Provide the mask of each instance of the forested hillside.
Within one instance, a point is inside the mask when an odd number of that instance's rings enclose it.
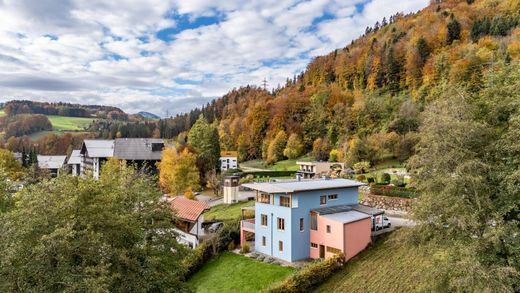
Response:
[[[520,2],[515,0],[498,1],[494,0],[452,0],[448,1],[434,1],[426,8],[415,14],[393,16],[367,28],[364,35],[345,47],[313,60],[302,74],[288,79],[286,85],[269,92],[257,87],[248,86],[233,90],[202,108],[158,123],[160,137],[173,137],[188,131],[201,113],[218,128],[222,149],[239,150],[241,161],[263,157],[272,162],[284,156],[275,145],[285,145],[288,139],[291,146],[296,146],[296,152],[290,152],[293,156],[312,151],[321,159],[327,159],[332,154],[332,160],[340,160],[352,163],[363,160],[375,161],[390,157],[404,161],[410,156],[417,141],[416,131],[421,123],[419,116],[426,104],[434,100],[449,87],[463,89],[471,93],[478,92],[483,85],[485,75],[492,75],[497,70],[520,59]]]

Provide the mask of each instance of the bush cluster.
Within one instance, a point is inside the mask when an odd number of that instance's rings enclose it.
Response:
[[[185,279],[187,279],[195,273],[212,257],[225,250],[235,246],[236,243],[238,243],[240,235],[240,223],[236,221],[229,221],[224,223],[223,227],[214,237],[207,240],[192,251],[183,261],[183,265],[186,270]]]
[[[293,274],[280,283],[269,289],[268,292],[273,293],[287,293],[308,292],[317,285],[322,283],[343,266],[345,257],[342,253],[323,261],[313,263]]]
[[[384,186],[377,185],[373,184],[375,185],[371,185],[371,190],[373,194],[380,195],[397,197],[406,198],[413,198],[417,197],[417,193],[414,189],[394,186],[388,185],[382,185]]]

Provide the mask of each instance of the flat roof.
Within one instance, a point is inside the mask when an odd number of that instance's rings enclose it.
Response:
[[[321,215],[322,217],[332,221],[341,223],[345,224],[350,223],[369,218],[371,218],[371,216],[364,213],[353,210],[349,211],[331,214]]]
[[[378,209],[363,205],[359,204],[353,204],[351,205],[345,204],[343,205],[339,205],[326,207],[318,208],[311,210],[312,211],[317,213],[321,215],[325,215],[345,212],[350,211],[355,211],[363,213],[371,216],[375,216],[379,215],[384,214],[384,211]]]
[[[354,187],[358,187],[366,184],[356,181],[347,179],[317,179],[315,180],[309,180],[277,182],[261,183],[253,183],[243,184],[242,186],[255,190],[267,193],[288,193],[302,191],[324,190],[331,189],[336,189]]]

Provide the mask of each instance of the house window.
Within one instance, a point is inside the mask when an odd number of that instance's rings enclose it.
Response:
[[[331,226],[329,225],[326,226],[326,231],[327,233],[331,233]]]
[[[316,243],[312,243],[311,241],[311,248],[317,249],[318,248],[318,244]]]
[[[270,195],[268,194],[260,194],[258,198],[258,202],[263,203],[270,204]]]
[[[327,201],[327,196],[320,196],[320,205],[325,205]]]
[[[267,226],[267,215],[263,214],[261,214],[261,225],[263,226]]]
[[[278,230],[284,231],[285,229],[285,220],[282,218],[277,218],[277,226]]]
[[[283,241],[279,241],[279,251],[282,252],[283,252]]]
[[[262,246],[266,246],[266,237],[264,236],[262,236]]]
[[[302,232],[304,231],[304,218],[300,218],[299,225],[301,233]]]
[[[311,213],[310,218],[310,229],[313,230],[317,230],[318,228],[317,218],[317,214],[315,213]]]
[[[331,200],[335,200],[339,197],[338,196],[337,194],[330,194],[332,195],[328,195],[328,199]]]
[[[290,198],[285,196],[280,196],[280,206],[286,207],[290,207]]]
[[[332,247],[327,246],[326,251],[330,253],[339,254],[343,252],[339,249]]]

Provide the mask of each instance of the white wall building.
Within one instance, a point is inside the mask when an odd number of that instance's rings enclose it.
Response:
[[[222,150],[220,159],[221,171],[225,171],[231,169],[238,169],[238,152],[234,151],[223,151]]]

